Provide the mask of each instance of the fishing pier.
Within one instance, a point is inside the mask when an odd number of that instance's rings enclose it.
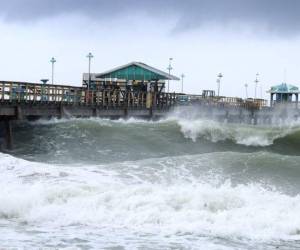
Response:
[[[181,93],[169,93],[165,92],[166,81],[181,79],[140,62],[133,62],[128,64],[100,74],[83,74],[82,86],[70,86],[54,84],[48,84],[46,79],[39,83],[0,81],[0,112],[2,147],[12,149],[12,121],[36,120],[42,118],[48,119],[53,118],[80,118],[97,117],[113,119],[133,117],[149,119],[157,119],[166,115],[176,107],[180,106],[184,109],[192,106],[200,110],[205,115],[213,115],[220,120],[227,120],[237,122],[245,121],[256,124],[259,119],[266,121],[271,119],[272,112],[269,111],[274,108],[273,96],[277,96],[277,100],[291,100],[291,94],[297,97],[295,106],[298,113],[298,89],[293,89],[293,93],[283,94],[277,89],[272,92],[272,107],[268,107],[268,101],[261,99],[247,99],[216,96],[213,90],[204,90],[202,95],[188,95]]]

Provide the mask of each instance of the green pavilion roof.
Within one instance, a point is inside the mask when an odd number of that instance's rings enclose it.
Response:
[[[127,64],[113,69],[96,75],[97,78],[113,78],[129,80],[151,81],[151,80],[155,81],[162,80],[180,80],[178,77],[174,76],[155,68],[143,63],[139,62],[132,62]]]
[[[271,87],[270,93],[299,93],[299,88],[296,86],[284,83],[282,83],[282,84]]]

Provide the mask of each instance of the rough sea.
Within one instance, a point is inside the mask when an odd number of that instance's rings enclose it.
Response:
[[[262,125],[232,124],[200,118],[191,118],[173,115],[160,121],[89,119],[42,120],[14,125],[14,151],[0,154],[0,249],[133,249],[152,250],[169,249],[240,250],[300,249],[300,124],[294,121],[275,125]]]

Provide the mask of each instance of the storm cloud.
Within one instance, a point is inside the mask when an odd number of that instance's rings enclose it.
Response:
[[[75,14],[82,15],[95,20],[109,20],[113,18],[121,18],[126,15],[144,15],[151,18],[160,20],[171,19],[175,20],[175,30],[180,31],[199,28],[204,25],[211,24],[223,25],[228,23],[249,24],[256,28],[283,33],[297,34],[300,30],[300,1],[296,0],[184,0],[151,0],[147,1],[139,0],[48,0],[11,0],[9,1],[1,1],[0,6],[0,14],[7,22],[12,22],[35,21],[62,15]]]

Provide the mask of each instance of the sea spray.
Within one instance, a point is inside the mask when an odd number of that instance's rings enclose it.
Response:
[[[292,127],[288,126],[284,127],[277,127],[255,126],[240,124],[239,125],[235,124],[222,123],[211,120],[206,120],[202,119],[198,120],[189,120],[179,119],[178,122],[182,132],[186,138],[189,138],[195,141],[202,138],[215,142],[227,140],[231,140],[238,144],[249,146],[268,146],[273,144],[276,139],[284,137],[288,135],[296,132],[300,130],[300,127]]]

